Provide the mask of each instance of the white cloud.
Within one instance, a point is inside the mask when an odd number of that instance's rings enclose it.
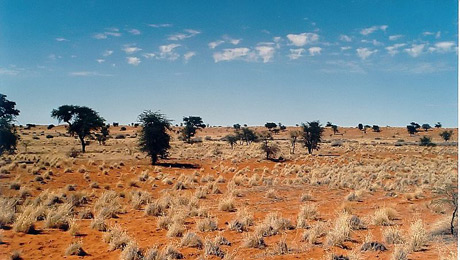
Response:
[[[218,46],[222,44],[223,43],[225,42],[221,40],[217,40],[219,41],[216,41],[208,43],[209,48],[214,49]]]
[[[321,54],[321,52],[322,48],[320,47],[310,47],[308,50],[311,56],[313,56]]]
[[[107,50],[103,52],[105,53],[101,54],[105,57],[112,55],[114,52],[113,50]]]
[[[91,76],[106,76],[104,77],[110,76],[114,76],[110,74],[104,74],[92,71],[79,71],[77,72],[70,72],[69,75],[72,76],[82,77]]]
[[[363,60],[365,60],[370,56],[375,53],[379,51],[375,50],[371,50],[367,48],[359,48],[355,51],[357,51],[357,55]]]
[[[20,71],[15,69],[1,68],[0,69],[0,75],[16,76],[17,75],[21,72]]]
[[[376,31],[378,30],[387,31],[385,30],[389,27],[386,25],[382,25],[378,26],[374,26],[367,28],[362,29],[360,32],[362,35],[367,35],[371,34]]]
[[[188,62],[192,57],[196,55],[196,52],[189,51],[191,52],[188,52],[183,55],[185,62]]]
[[[443,53],[454,51],[455,51],[455,42],[451,41],[445,41],[443,42],[439,42],[435,43],[435,48],[434,50],[438,52]]]
[[[224,35],[222,38],[227,42],[228,42],[234,45],[238,45],[241,41],[241,39],[234,39],[228,36],[229,35]]]
[[[140,35],[141,34],[140,30],[136,29],[132,29],[128,30],[128,32],[134,35]]]
[[[122,50],[127,54],[132,54],[141,50],[143,49],[133,46],[126,45]]]
[[[106,61],[103,59],[97,59],[96,61],[101,64],[102,63]]]
[[[271,46],[259,46],[255,47],[256,50],[258,55],[262,58],[263,62],[266,63],[270,61],[274,56],[275,52],[275,48]]]
[[[145,53],[143,54],[142,55],[142,56],[148,59],[155,57],[157,55],[154,53]]]
[[[300,47],[304,46],[304,45],[318,41],[319,37],[319,35],[315,33],[303,33],[299,34],[288,34],[286,37],[291,41],[292,45]]]
[[[403,47],[407,44],[395,44],[390,46],[389,46],[385,48],[390,55],[393,56],[397,54],[398,52],[399,54],[399,48]]]
[[[352,38],[346,35],[342,35],[344,34],[340,35],[340,40],[346,42],[351,42],[352,40]]]
[[[172,35],[171,34],[168,38],[168,40],[179,41],[177,40],[182,40],[193,37],[201,33],[200,31],[189,29],[185,29],[187,30],[183,30],[187,33],[179,33]]]
[[[214,61],[217,63],[217,62],[224,61],[228,61],[238,59],[248,55],[248,54],[250,50],[247,48],[234,48],[232,49],[225,49],[221,52],[217,52],[213,54]]]
[[[397,40],[403,37],[403,35],[391,35],[390,37],[389,35],[389,40],[392,41]]]
[[[306,49],[300,48],[296,49],[290,49],[290,54],[288,56],[290,60],[294,60],[298,59],[303,56],[304,55],[302,55],[305,50]]]
[[[340,47],[341,51],[343,51],[348,50],[352,48],[351,46],[342,46],[344,47]]]
[[[137,57],[127,57],[127,63],[135,66],[139,65],[141,62],[141,60]]]
[[[122,34],[118,32],[120,30],[116,28],[108,28],[107,31],[106,31],[102,33],[97,33],[93,35],[93,38],[98,39],[106,39],[109,37],[107,36],[120,37]]]
[[[413,57],[417,57],[422,53],[425,46],[425,44],[412,44],[412,48],[407,48],[403,50],[409,54],[409,55]]]
[[[60,42],[66,41],[68,41],[70,40],[60,37],[54,39],[57,41]]]
[[[162,59],[175,60],[179,58],[181,56],[175,52],[174,53],[174,49],[181,46],[180,44],[170,44],[168,45],[163,45],[159,47],[160,51],[159,57],[157,58]]]
[[[171,27],[174,25],[170,24],[148,24],[148,26],[155,28],[162,28]]]

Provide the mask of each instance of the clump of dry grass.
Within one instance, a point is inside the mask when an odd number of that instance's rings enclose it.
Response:
[[[230,231],[231,230],[233,230],[239,232],[248,231],[249,226],[253,225],[254,218],[252,214],[246,209],[248,208],[244,208],[238,212],[236,218],[232,220],[229,224]]]
[[[105,232],[107,229],[108,228],[106,224],[105,223],[105,218],[103,216],[99,215],[98,215],[93,219],[92,220],[90,224],[90,228],[100,231]]]
[[[171,246],[170,244],[166,246],[162,252],[164,259],[183,259],[183,255],[172,245]]]
[[[57,228],[63,230],[68,230],[73,211],[73,206],[69,203],[67,203],[62,205],[55,209],[51,209],[48,213],[45,220],[45,227],[48,228]]]
[[[183,237],[181,240],[180,245],[183,246],[190,247],[201,248],[203,247],[203,243],[200,237],[194,233],[192,232],[187,232]]]
[[[277,213],[269,213],[265,218],[263,222],[256,226],[255,231],[258,234],[264,237],[275,235],[279,233],[279,232],[283,230],[294,229],[294,227],[291,222],[290,220],[283,218]]]
[[[274,254],[279,255],[284,255],[289,253],[290,251],[290,250],[287,244],[286,240],[286,236],[282,236],[278,242],[276,244],[274,250]]]
[[[132,240],[126,232],[126,231],[122,230],[120,226],[116,225],[117,226],[112,227],[104,234],[103,238],[105,242],[109,244],[109,248],[112,252],[112,250],[121,249],[123,250]]]
[[[382,234],[385,242],[389,244],[403,244],[404,242],[403,234],[402,233],[401,229],[400,229],[396,227],[388,227],[383,230]]]
[[[18,203],[18,200],[13,198],[6,198],[0,197],[0,228],[2,228],[8,225],[13,223],[15,218],[16,207]]]
[[[35,222],[37,217],[36,218],[37,213],[35,207],[32,205],[25,207],[22,213],[17,217],[13,225],[13,230],[16,232],[20,232],[28,234],[35,233],[36,231],[34,223]]]
[[[234,200],[232,196],[228,196],[228,197],[223,199],[220,201],[218,206],[219,210],[230,212],[232,212],[236,211],[236,209]]]
[[[397,211],[392,208],[391,208],[385,207],[387,208],[383,208],[377,209],[372,217],[372,223],[375,225],[387,226],[392,224],[392,220],[395,220],[397,216]]]
[[[400,246],[396,246],[391,256],[391,260],[407,260],[408,258],[408,251],[405,245],[398,245]]]
[[[318,212],[317,206],[313,204],[307,204],[303,206],[302,207],[298,214],[297,219],[297,228],[307,228],[308,226],[306,220],[314,220],[317,218]]]
[[[76,221],[75,219],[71,219],[69,222],[69,226],[68,233],[69,231],[70,235],[75,236],[79,235],[79,230],[80,226],[79,225]]]
[[[139,190],[135,191],[131,191],[131,195],[130,202],[134,209],[140,209],[142,205],[145,205],[151,201],[151,194],[145,191]]]
[[[80,256],[84,256],[88,254],[83,250],[82,246],[82,242],[80,241],[77,242],[74,242],[69,245],[65,251],[65,255],[68,256],[73,255]]]
[[[277,194],[275,190],[273,189],[271,189],[267,191],[265,195],[266,197],[270,199],[275,199],[276,201],[277,197]]]
[[[319,242],[319,238],[324,237],[322,236],[326,235],[326,227],[325,223],[321,222],[315,222],[310,228],[304,232],[302,236],[302,240],[307,242],[310,244],[318,244]]]
[[[97,213],[97,215],[100,215],[106,218],[116,217],[117,215],[118,214],[123,212],[117,193],[113,191],[105,191],[98,199],[95,204],[94,208]]]
[[[168,230],[166,234],[169,237],[182,237],[185,231],[185,229],[182,223],[176,222],[174,222],[168,226]]]
[[[120,255],[120,260],[143,260],[144,258],[144,256],[142,252],[138,246],[136,242],[132,241],[124,247],[121,254]]]
[[[221,258],[224,258],[225,254],[225,253],[219,246],[219,244],[214,241],[206,239],[204,245],[205,256],[206,255],[214,255]]]
[[[243,244],[243,246],[249,248],[255,248],[262,249],[266,247],[268,247],[267,246],[263,238],[263,236],[255,232],[248,234],[244,237]]]
[[[205,232],[217,230],[218,226],[216,221],[210,217],[206,217],[206,218],[198,220],[197,223],[197,229],[202,232]]]
[[[12,251],[9,257],[9,260],[22,260],[23,258],[21,256],[21,251],[17,250],[13,250],[15,251]]]
[[[345,212],[341,212],[335,220],[331,230],[328,233],[326,239],[326,244],[329,246],[334,246],[343,247],[343,243],[349,240],[351,231],[350,220],[351,216],[347,213]]]
[[[407,240],[409,250],[412,251],[416,252],[422,250],[423,248],[427,243],[429,239],[429,237],[424,225],[424,224],[421,219],[418,219],[418,220],[412,223],[409,230],[409,235],[408,242]]]
[[[312,196],[311,193],[303,193],[301,196],[300,201],[303,202],[310,201],[312,200]]]

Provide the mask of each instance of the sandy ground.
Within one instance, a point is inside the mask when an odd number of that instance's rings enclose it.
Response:
[[[70,148],[80,149],[78,140],[65,135],[64,125],[48,130],[44,125],[27,130],[20,130],[22,139],[17,154],[4,156],[1,160],[0,190],[2,198],[19,198],[14,215],[17,220],[24,208],[42,193],[51,192],[61,198],[61,202],[48,206],[47,212],[64,204],[73,193],[85,194],[88,202],[73,207],[70,218],[79,226],[77,235],[71,235],[69,231],[45,227],[46,219],[33,221],[37,232],[30,234],[14,231],[14,223],[6,224],[1,232],[0,259],[9,259],[11,252],[18,250],[23,259],[122,259],[121,249],[111,250],[103,238],[106,233],[90,228],[91,219],[81,219],[78,213],[88,209],[96,216],[95,204],[104,192],[115,191],[123,210],[114,218],[106,218],[105,222],[109,227],[120,226],[144,253],[151,247],[157,247],[160,251],[169,245],[175,246],[185,259],[218,259],[219,257],[206,254],[205,249],[180,245],[182,237],[168,237],[166,229],[159,227],[160,216],[146,215],[144,211],[148,204],[169,194],[173,198],[183,197],[197,203],[193,207],[201,209],[217,223],[217,230],[203,232],[197,229],[197,223],[207,217],[190,215],[191,210],[171,207],[162,217],[183,214],[180,224],[185,230],[196,233],[204,243],[212,240],[218,235],[224,236],[232,245],[219,245],[227,259],[329,259],[341,255],[354,259],[391,259],[397,247],[408,248],[414,236],[410,226],[418,220],[422,221],[425,233],[423,245],[417,250],[406,249],[409,259],[456,259],[458,237],[436,231],[447,229],[444,220],[449,218],[453,209],[448,203],[435,208],[432,201],[443,196],[433,193],[433,189],[440,187],[450,180],[456,184],[458,176],[457,162],[458,150],[456,143],[445,143],[438,134],[447,129],[435,129],[409,136],[405,128],[381,128],[381,132],[362,132],[354,128],[339,128],[339,135],[333,135],[331,129],[326,129],[321,149],[310,156],[301,143],[297,143],[295,154],[290,153],[289,131],[298,129],[292,127],[274,136],[272,143],[277,143],[281,149],[280,155],[286,160],[281,162],[265,160],[257,142],[251,145],[239,144],[233,149],[219,138],[233,132],[232,128],[206,128],[196,135],[202,138],[203,143],[185,144],[177,139],[175,127],[170,158],[155,166],[150,165],[148,158],[137,150],[136,128],[128,126],[126,131],[120,131],[120,127],[110,127],[111,136],[124,135],[124,139],[111,139],[103,146],[92,140],[85,153],[73,159],[68,156]],[[274,213],[290,221],[293,228],[277,230],[276,234],[262,237],[266,245],[263,249],[245,246],[245,239],[256,232],[268,215]],[[363,223],[362,229],[351,229],[341,245],[335,245],[328,242],[334,233],[334,224],[345,210],[351,216],[357,216]],[[230,229],[230,223],[246,210],[254,223],[241,233]],[[374,224],[374,213],[383,208],[391,208],[397,212],[388,225]],[[389,244],[382,233],[388,228],[398,228],[402,231],[404,243],[400,245]],[[298,216],[300,209],[306,204],[316,208],[316,216],[305,220],[305,225],[300,228]],[[318,235],[316,244],[302,240],[304,234],[320,223],[324,225],[323,234]],[[74,241],[80,241],[87,256],[65,256],[65,250]],[[149,193],[148,201],[135,208],[132,203],[134,190]],[[380,242],[386,247],[385,251],[360,251],[365,241]],[[418,145],[419,137],[429,135],[438,147],[422,147]],[[223,211],[219,204],[232,196],[235,210]],[[200,189],[205,190],[205,198],[197,198],[196,193]],[[12,189],[11,183],[20,183],[20,190]],[[358,194],[356,199],[347,198],[353,191]],[[453,140],[457,140],[457,130],[453,129]],[[75,191],[69,191],[68,184],[75,185]],[[145,181],[139,178],[147,173],[149,177]],[[309,199],[301,200],[303,194],[309,194]],[[280,249],[284,241],[288,251]],[[263,131],[264,127],[257,127],[255,131]]]

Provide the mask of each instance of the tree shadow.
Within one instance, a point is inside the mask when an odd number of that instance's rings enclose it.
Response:
[[[173,163],[164,162],[162,163],[158,163],[155,165],[159,166],[171,168],[191,169],[196,169],[200,168],[200,166],[196,164],[184,163],[177,163],[171,162]]]

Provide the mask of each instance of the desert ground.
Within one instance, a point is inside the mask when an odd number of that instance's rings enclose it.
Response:
[[[296,145],[295,154],[290,153],[289,131],[297,128],[293,127],[274,135],[273,142],[281,146],[282,161],[266,160],[259,143],[237,144],[233,149],[220,138],[234,131],[229,127],[210,127],[197,132],[203,142],[188,144],[178,140],[175,127],[169,158],[160,160],[158,165],[150,165],[150,159],[138,150],[136,134],[139,128],[129,126],[123,131],[118,127],[110,127],[111,138],[103,146],[92,140],[85,154],[69,154],[72,149],[80,150],[79,140],[67,135],[63,125],[48,130],[44,125],[18,131],[21,137],[17,153],[0,157],[0,259],[115,259],[403,259],[457,259],[457,219],[455,219],[455,235],[450,234],[450,222],[454,208],[447,195],[434,192],[458,183],[458,147],[456,142],[444,142],[438,134],[445,129],[433,129],[410,136],[404,128],[382,127],[380,132],[362,132],[355,128],[340,128],[336,135],[327,127],[320,150],[310,155],[300,142]],[[417,144],[423,135],[431,136],[437,147],[422,147]],[[457,128],[454,132],[452,140],[457,140]],[[255,131],[262,131],[265,127],[256,127]]]

